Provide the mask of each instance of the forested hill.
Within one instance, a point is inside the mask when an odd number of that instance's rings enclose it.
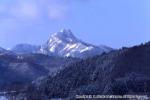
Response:
[[[40,94],[41,93],[45,95],[49,98],[64,98],[68,97],[71,98],[75,97],[76,94],[91,94],[89,95],[95,94],[93,95],[100,94],[120,94],[118,95],[126,94],[147,94],[150,90],[150,43],[145,43],[147,44],[132,47],[130,48],[125,48],[115,51],[113,51],[108,54],[104,54],[100,56],[95,56],[95,57],[80,61],[80,62],[69,65],[69,66],[60,72],[55,76],[54,77],[50,77],[44,80],[39,87]]]

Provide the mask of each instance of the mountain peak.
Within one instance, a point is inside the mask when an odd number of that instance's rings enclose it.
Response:
[[[74,36],[71,30],[69,29],[61,29],[60,31],[53,34],[51,35],[54,36],[61,37],[59,36],[64,37],[74,37]]]
[[[49,40],[49,42],[56,40],[58,41],[69,42],[77,41],[78,39],[75,37],[70,29],[61,29],[60,31],[53,34],[51,36]]]
[[[62,33],[68,34],[69,32],[69,34],[73,32],[69,29],[64,29],[64,28],[59,31]]]
[[[104,48],[106,47],[100,48],[102,47],[97,47],[93,45],[87,43],[75,37],[70,29],[64,29],[60,30],[60,31],[53,34],[51,36],[47,42],[47,43],[42,46],[42,51],[46,52],[50,52],[54,54],[55,55],[66,57],[76,57],[80,58],[92,55],[101,54],[101,53],[107,51],[105,52],[111,51]]]

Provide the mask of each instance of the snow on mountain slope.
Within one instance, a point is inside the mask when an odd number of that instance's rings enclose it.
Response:
[[[70,56],[73,57],[78,57],[80,58],[88,56],[92,56],[98,54],[100,54],[104,52],[108,52],[112,49],[107,48],[104,46],[101,47],[95,46],[91,44],[86,43],[76,38],[71,31],[72,30],[68,30],[65,29],[61,30],[61,31],[51,35],[49,39],[46,44],[43,45],[41,49],[43,53],[44,52],[51,52],[59,56],[70,57]]]
[[[20,44],[15,46],[12,50],[14,52],[18,54],[36,53],[40,53],[48,55],[58,56],[65,57],[73,57],[82,58],[92,56],[99,54],[102,54],[104,52],[108,52],[112,50],[113,49],[103,45],[99,46],[95,46],[91,44],[86,43],[79,39],[75,37],[71,31],[71,30],[62,29],[61,31],[56,33],[52,34],[46,43],[40,46],[36,46],[28,44]]]

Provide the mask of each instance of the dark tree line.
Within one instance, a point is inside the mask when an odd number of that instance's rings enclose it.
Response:
[[[124,48],[119,50],[113,51],[107,54],[103,54],[98,56],[88,58],[79,62],[68,65],[65,69],[61,71],[54,76],[50,76],[47,78],[41,81],[40,86],[36,87],[35,86],[36,90],[37,91],[49,98],[70,98],[74,99],[75,95],[84,94],[88,95],[89,94],[93,95],[108,94],[122,95],[127,94],[146,94],[150,92],[150,60],[150,45],[147,43],[137,46],[135,46],[131,48]]]

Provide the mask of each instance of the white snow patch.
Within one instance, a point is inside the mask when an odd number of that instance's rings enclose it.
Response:
[[[74,45],[71,45],[70,44],[69,49],[72,49],[76,47],[78,45],[76,44],[72,44]]]
[[[69,50],[74,48],[78,45],[76,44],[67,44],[63,50]]]
[[[74,40],[70,38],[67,38],[67,40],[69,40],[71,42]]]
[[[66,57],[68,57],[72,54],[68,53],[67,52]]]
[[[62,43],[62,41],[60,40],[58,40],[57,43]]]
[[[82,53],[86,51],[88,51],[92,49],[93,49],[92,45],[91,47],[87,47],[81,50],[80,53]]]
[[[55,46],[52,46],[50,49],[51,52],[55,52]]]

